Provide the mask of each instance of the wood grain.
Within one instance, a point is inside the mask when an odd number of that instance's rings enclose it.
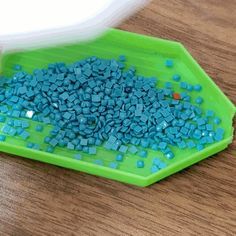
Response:
[[[1,154],[0,161],[0,235],[20,236],[37,235],[131,235],[141,236],[152,235],[209,235],[213,236],[236,235],[236,140],[224,151],[198,164],[147,188],[140,188],[41,163],[14,156]],[[231,100],[236,104],[236,0],[171,0],[167,1],[153,0],[146,8],[122,24],[119,28],[131,31],[159,37],[181,41]]]

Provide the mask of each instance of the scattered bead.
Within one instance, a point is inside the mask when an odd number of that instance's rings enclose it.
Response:
[[[159,170],[158,166],[154,165],[151,167],[151,173],[155,173],[159,171]]]
[[[112,163],[109,163],[109,167],[113,169],[117,169],[118,167],[118,163],[114,162],[110,162]]]
[[[174,63],[173,60],[169,59],[168,58],[165,62],[166,67],[170,67],[169,68],[173,67]]]
[[[34,144],[30,142],[28,143],[27,144],[27,148],[33,148]]]
[[[22,66],[18,64],[15,64],[13,67],[14,70],[18,71],[22,70]]]
[[[0,133],[0,141],[2,142],[6,140],[6,136],[5,135],[1,135]]]
[[[53,153],[54,151],[54,147],[50,146],[49,145],[46,149],[46,152]]]
[[[198,104],[202,104],[203,101],[202,97],[197,97],[195,100],[196,103]]]
[[[221,119],[217,117],[215,117],[213,121],[215,124],[219,125],[221,123]]]
[[[158,165],[159,169],[163,169],[167,167],[167,164],[163,162],[162,162]]]
[[[139,168],[143,168],[144,166],[144,161],[140,160],[138,160],[137,163],[137,167]]]
[[[141,150],[138,154],[140,157],[145,158],[147,157],[147,151],[145,150]]]
[[[0,116],[0,122],[3,123],[6,121],[6,117],[1,115]]]
[[[201,85],[197,84],[198,85],[194,85],[193,88],[195,91],[201,91],[202,87]]]
[[[172,79],[177,82],[180,81],[181,78],[180,75],[176,74],[174,75],[173,75]]]
[[[42,132],[43,130],[43,126],[41,125],[36,125],[35,130],[38,132]]]
[[[103,161],[99,159],[95,160],[94,159],[94,164],[101,165],[99,166],[103,166]]]
[[[116,159],[116,161],[120,161],[118,162],[123,161],[123,155],[121,154],[117,154]]]
[[[78,160],[82,160],[82,155],[80,154],[76,154],[75,153],[74,158]]]

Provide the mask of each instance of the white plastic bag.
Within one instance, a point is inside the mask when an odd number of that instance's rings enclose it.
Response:
[[[145,4],[148,0],[68,0],[64,1],[52,0],[0,0],[1,13],[0,16],[0,46],[2,50],[19,49],[24,49],[34,47],[48,46],[82,40],[87,40],[100,34],[109,27],[114,26],[133,13]]]

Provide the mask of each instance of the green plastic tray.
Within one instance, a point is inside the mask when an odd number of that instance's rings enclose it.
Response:
[[[113,151],[107,151],[103,147],[99,147],[96,156],[83,154],[83,160],[77,160],[73,158],[74,154],[79,152],[61,148],[57,148],[53,154],[26,148],[26,142],[18,137],[7,137],[5,142],[0,142],[0,150],[4,152],[10,153],[40,161],[49,163],[68,168],[136,185],[141,186],[147,186],[206,158],[226,148],[228,144],[232,142],[233,134],[232,120],[235,113],[235,107],[201,68],[182,45],[179,43],[113,29],[94,41],[89,42],[30,51],[16,52],[2,55],[1,60],[1,74],[8,76],[13,74],[12,68],[14,64],[21,64],[26,72],[31,72],[35,68],[42,68],[46,67],[48,63],[57,62],[63,62],[70,63],[83,58],[94,55],[106,59],[117,58],[121,54],[126,55],[128,66],[134,65],[137,69],[137,73],[147,76],[155,76],[159,78],[158,86],[163,87],[165,81],[171,81],[172,74],[179,73],[184,81],[194,84],[201,84],[203,88],[201,92],[192,92],[190,93],[193,98],[199,95],[203,97],[204,101],[202,105],[203,110],[211,108],[222,120],[221,127],[225,129],[225,135],[223,140],[217,143],[207,146],[203,151],[191,150],[182,150],[171,147],[175,154],[175,158],[171,160],[167,160],[160,151],[156,151],[148,150],[148,158],[145,159],[145,168],[136,168],[136,162],[139,158],[135,155],[127,154],[124,161],[120,163],[118,169],[112,169],[108,167],[109,163],[114,160],[117,152]],[[46,146],[43,142],[43,140],[50,130],[51,126],[45,126],[43,133],[35,132],[34,127],[38,122],[30,121],[31,124],[29,130],[31,134],[29,141],[40,144],[40,146],[44,151]],[[151,174],[150,169],[154,157],[160,157],[168,166],[156,173]],[[173,59],[175,64],[173,68],[165,68],[165,60],[168,58]],[[92,162],[97,159],[104,160],[104,166],[100,166]],[[177,82],[172,81],[176,92],[182,92]]]

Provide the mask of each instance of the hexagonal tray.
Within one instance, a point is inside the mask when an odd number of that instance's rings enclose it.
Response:
[[[191,92],[190,95],[194,98],[200,94],[203,98],[205,102],[201,106],[203,110],[210,108],[222,119],[221,127],[225,129],[224,139],[220,142],[209,145],[201,151],[194,149],[181,150],[175,147],[171,147],[175,154],[175,158],[171,160],[167,160],[160,151],[148,150],[148,156],[145,160],[145,168],[136,168],[136,163],[138,156],[127,154],[124,161],[120,163],[118,169],[113,169],[109,167],[109,163],[115,160],[116,151],[109,151],[99,146],[97,154],[93,156],[83,153],[83,160],[77,160],[73,158],[77,151],[73,151],[63,148],[56,147],[54,154],[41,151],[30,149],[26,147],[26,142],[16,137],[7,137],[5,142],[0,142],[0,150],[6,152],[76,170],[140,186],[146,186],[158,181],[195,163],[226,148],[228,144],[232,141],[233,135],[232,119],[235,113],[235,107],[208,76],[180,43],[155,38],[113,29],[112,29],[103,36],[91,42],[69,45],[30,51],[11,53],[2,55],[2,75],[13,75],[13,64],[21,64],[26,72],[31,72],[35,68],[42,68],[51,63],[61,61],[68,63],[94,55],[99,57],[108,59],[115,58],[122,54],[126,56],[128,66],[135,65],[138,74],[146,76],[155,76],[159,78],[158,86],[164,87],[164,82],[170,81],[173,74],[177,73],[181,74],[182,80],[194,84],[201,84],[203,88],[201,92]],[[44,130],[41,134],[35,132],[34,127],[39,122],[31,121],[29,131],[31,133],[29,141],[40,144],[41,149],[45,150],[46,145],[42,141],[52,127],[46,124]],[[153,158],[157,156],[168,165],[167,167],[155,173],[151,174],[150,170]],[[165,68],[165,60],[168,58],[173,59],[175,64],[174,68]],[[181,92],[178,83],[172,81],[175,91]],[[98,165],[93,162],[97,159],[102,160],[104,164],[103,166]]]

